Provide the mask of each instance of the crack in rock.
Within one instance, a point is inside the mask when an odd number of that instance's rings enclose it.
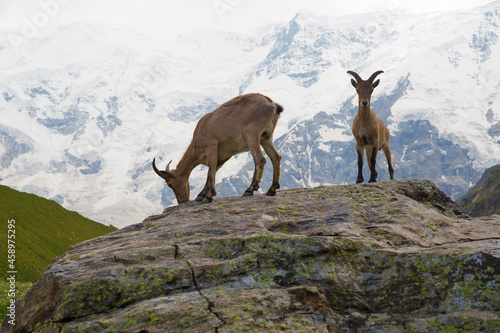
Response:
[[[173,244],[174,250],[174,259],[179,259],[179,246],[177,244]]]
[[[217,333],[219,328],[227,323],[220,313],[214,311],[215,304],[206,296],[203,293],[201,289],[195,276],[195,274],[194,269],[191,263],[187,260],[185,260],[191,271],[193,284],[196,290],[197,290],[201,297],[205,299],[208,305],[207,306],[208,311],[212,314],[216,316],[219,321],[221,322],[219,325],[214,327],[215,331],[213,332]]]

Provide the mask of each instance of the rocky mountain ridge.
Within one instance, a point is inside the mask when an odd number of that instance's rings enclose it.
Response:
[[[171,332],[354,332],[405,332],[424,331],[499,332],[500,286],[497,278],[500,273],[500,220],[496,218],[467,218],[462,209],[432,183],[425,180],[394,180],[371,184],[341,185],[279,191],[275,197],[264,196],[215,198],[211,204],[190,203],[168,208],[162,214],[149,217],[142,222],[73,246],[49,266],[42,277],[24,297],[16,301],[16,326],[11,326],[5,320],[0,332],[161,332],[167,330]]]

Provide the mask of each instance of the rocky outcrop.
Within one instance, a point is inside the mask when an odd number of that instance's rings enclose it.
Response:
[[[468,214],[475,217],[482,216],[486,216],[494,214],[500,214],[500,165],[496,165],[486,170],[480,179],[472,189],[464,196],[458,200]]]
[[[24,297],[16,302],[16,326],[3,323],[2,332],[338,332],[498,332],[500,328],[500,218],[467,218],[462,209],[427,180],[395,180],[370,184],[335,186],[280,191],[274,198],[265,196],[216,198],[211,204],[190,203],[168,208],[160,215],[149,217],[143,222],[73,246],[49,266],[42,277]]]

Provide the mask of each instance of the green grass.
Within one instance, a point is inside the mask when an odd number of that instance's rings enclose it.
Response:
[[[8,271],[12,270],[17,271],[16,278],[16,286],[20,289],[16,297],[25,291],[26,287],[37,281],[41,276],[47,265],[52,262],[54,258],[64,253],[71,245],[117,230],[114,226],[107,226],[88,219],[75,212],[67,210],[54,201],[45,199],[32,194],[20,192],[5,186],[0,185],[0,281],[7,283]],[[15,238],[11,238],[15,243],[15,256],[15,261],[8,262],[8,228],[9,224],[16,227],[11,230],[15,230]],[[0,283],[0,318],[4,318],[6,311],[7,300],[5,287],[8,284]],[[13,263],[14,269],[8,267]],[[15,223],[8,223],[14,219]]]
[[[10,300],[11,298],[9,294],[9,288],[10,288],[8,280],[1,280],[0,283],[0,327],[7,312],[7,308],[10,304]],[[25,294],[32,287],[33,283],[31,282],[16,282],[16,289],[14,299],[18,298]]]

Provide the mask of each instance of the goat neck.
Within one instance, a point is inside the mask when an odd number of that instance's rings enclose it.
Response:
[[[175,170],[175,174],[180,177],[185,177],[189,178],[190,174],[194,168],[201,164],[200,157],[197,153],[192,143],[190,145],[177,165]]]

